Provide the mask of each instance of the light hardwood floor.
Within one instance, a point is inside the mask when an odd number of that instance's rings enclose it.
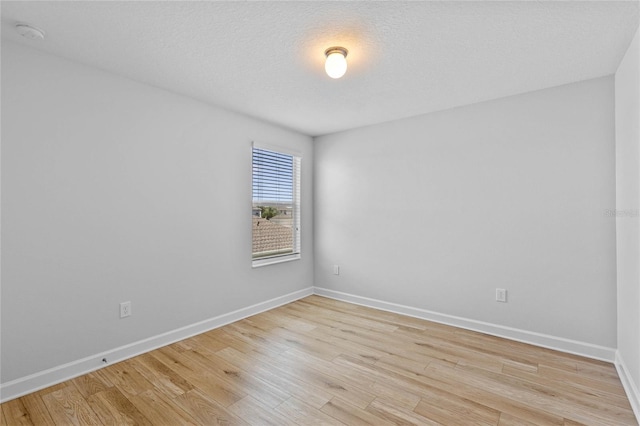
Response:
[[[614,365],[443,325],[314,296],[310,297],[171,345],[3,404],[1,417],[3,425],[138,424],[147,425],[218,424],[267,425],[314,424],[379,425],[402,424],[437,425],[637,425]]]

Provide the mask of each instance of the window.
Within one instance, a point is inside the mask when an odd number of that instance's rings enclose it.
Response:
[[[253,266],[260,266],[300,258],[300,170],[301,158],[293,154],[268,149],[258,148],[254,144],[252,158],[252,252]]]

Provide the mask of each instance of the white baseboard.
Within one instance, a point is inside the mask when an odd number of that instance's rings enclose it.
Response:
[[[297,300],[313,294],[313,287],[309,287],[270,300],[224,314],[187,326],[104,352],[78,360],[5,383],[0,384],[0,402],[5,402],[53,385],[99,369],[106,366],[101,359],[106,358],[110,364],[124,360],[228,324],[277,307]]]
[[[621,381],[629,400],[637,420],[640,424],[640,392],[638,387],[640,384],[635,383],[631,376],[627,367],[618,350],[616,352],[615,366]]]
[[[409,316],[445,324],[565,352],[615,363],[624,386],[637,417],[640,411],[639,404],[640,399],[637,387],[630,378],[622,360],[614,349],[562,338],[444,314],[413,307],[383,301],[317,287],[309,287],[304,289],[263,302],[136,342],[43,371],[8,382],[0,384],[0,402],[4,402],[99,369],[105,366],[101,359],[105,358],[112,364],[225,325],[297,300],[315,293],[321,296]]]
[[[615,361],[615,349],[578,341],[499,325],[450,315],[435,312],[423,309],[383,301],[355,295],[318,287],[314,287],[314,293],[321,296],[391,312],[427,320],[487,334],[551,349],[595,359],[611,362]]]

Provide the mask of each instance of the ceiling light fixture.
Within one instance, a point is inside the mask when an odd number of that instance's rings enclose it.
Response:
[[[43,40],[45,35],[43,31],[39,29],[23,23],[17,23],[15,26],[18,33],[24,37],[31,40]]]
[[[336,47],[329,47],[325,52],[326,59],[325,66],[325,70],[328,76],[332,78],[337,79],[343,76],[347,69],[347,64],[346,57],[348,53],[348,50],[342,47]]]

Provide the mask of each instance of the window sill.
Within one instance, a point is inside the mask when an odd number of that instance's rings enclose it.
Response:
[[[291,254],[293,255],[282,256],[263,259],[258,259],[252,260],[252,267],[255,268],[265,266],[297,260],[301,258],[300,254]]]

